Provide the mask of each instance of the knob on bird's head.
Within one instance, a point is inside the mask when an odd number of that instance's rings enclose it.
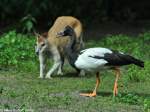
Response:
[[[61,31],[56,34],[56,37],[71,36],[72,36],[74,31],[73,32],[73,28],[71,26],[67,25],[68,26],[64,26],[66,27]]]

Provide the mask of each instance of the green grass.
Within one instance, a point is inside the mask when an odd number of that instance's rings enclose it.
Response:
[[[76,111],[80,112],[87,111],[93,111],[112,112],[121,111],[121,110],[126,112],[142,112],[144,108],[144,99],[148,99],[148,98],[150,91],[150,83],[149,81],[137,83],[131,82],[124,82],[124,80],[125,76],[123,75],[120,80],[119,83],[119,95],[118,97],[114,99],[112,95],[112,91],[114,79],[114,76],[110,73],[103,73],[106,74],[101,76],[101,85],[98,90],[98,96],[94,98],[90,98],[84,97],[79,96],[79,93],[88,91],[92,91],[95,84],[95,76],[93,76],[93,77],[89,75],[86,77],[75,77],[71,74],[70,74],[63,76],[55,76],[52,80],[44,79],[39,79],[37,78],[39,74],[37,73],[31,73],[5,72],[1,72],[0,79],[0,108],[3,109],[7,109],[5,108],[11,109],[20,108],[23,106],[27,109],[33,109],[37,111],[42,111],[43,108],[45,111],[49,109],[52,110],[60,110],[71,111],[75,112]]]
[[[150,55],[150,48],[149,44],[150,40],[150,33],[146,33],[141,35],[137,38],[135,37],[131,38],[127,36],[122,35],[112,36],[108,36],[108,37],[98,41],[90,41],[86,42],[86,47],[90,47],[97,46],[106,47],[114,49],[121,50],[122,52],[126,52],[132,55],[145,61],[145,67],[146,68],[142,69],[133,65],[127,66],[122,68],[122,74],[118,83],[119,85],[119,95],[114,99],[112,91],[113,89],[113,85],[115,78],[113,71],[101,71],[101,83],[99,88],[97,97],[92,98],[84,97],[79,96],[79,93],[83,92],[92,91],[95,85],[95,74],[88,74],[84,77],[77,77],[74,70],[66,63],[64,68],[65,74],[62,76],[53,75],[53,79],[38,79],[39,73],[38,66],[37,62],[32,61],[32,59],[26,63],[21,64],[18,68],[4,69],[0,71],[0,109],[19,109],[23,112],[27,111],[27,109],[32,109],[36,112],[44,112],[48,111],[61,112],[118,112],[149,112],[150,110],[150,59],[149,61]]]

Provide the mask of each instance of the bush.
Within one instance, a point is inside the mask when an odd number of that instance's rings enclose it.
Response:
[[[145,61],[144,65],[145,67],[141,69],[139,69],[139,67],[134,66],[130,66],[127,71],[128,75],[127,76],[127,80],[132,81],[138,82],[141,81],[149,80],[148,76],[149,78],[150,69],[149,68],[150,62],[146,61]]]
[[[20,26],[22,30],[23,33],[33,33],[35,29],[36,20],[32,15],[28,15],[24,17],[21,19],[21,22]]]
[[[145,2],[138,0],[138,2],[134,3],[134,1],[126,0],[117,1],[113,0],[99,0],[95,1],[91,0],[84,1],[80,0],[71,0],[67,1],[67,5],[65,0],[41,0],[43,1],[37,0],[38,1],[30,0],[20,0],[18,3],[18,0],[1,0],[0,3],[0,11],[1,9],[0,18],[0,24],[5,24],[7,25],[16,22],[26,15],[30,14],[36,18],[40,24],[48,25],[46,24],[51,23],[56,19],[56,17],[63,15],[70,15],[75,16],[82,20],[82,21],[88,25],[91,25],[91,22],[99,22],[111,19],[116,20],[120,22],[130,21],[131,22],[138,19],[139,17],[147,19],[147,17],[150,17],[149,14],[149,6],[149,2]],[[144,6],[145,10],[142,9],[144,8],[140,8],[138,7],[143,7]]]
[[[20,68],[23,63],[26,62],[34,62],[35,64],[36,60],[36,57],[34,53],[34,49],[35,39],[33,36],[28,37],[25,35],[19,34],[21,33],[16,33],[16,31],[12,31],[8,32],[9,33],[3,35],[0,39],[0,67],[2,68],[7,67],[7,68],[11,67],[15,67],[15,68],[19,67]]]

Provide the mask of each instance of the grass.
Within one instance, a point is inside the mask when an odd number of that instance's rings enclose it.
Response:
[[[14,69],[6,70],[0,70],[0,109],[19,109],[23,112],[27,112],[27,109],[32,109],[36,112],[45,112],[49,111],[56,112],[113,112],[149,112],[150,110],[150,63],[149,59],[150,55],[149,37],[150,33],[145,33],[147,34],[142,35],[138,38],[130,38],[126,36],[121,35],[113,36],[109,36],[106,38],[99,41],[90,41],[86,42],[86,47],[98,46],[107,47],[123,51],[133,55],[145,61],[145,69],[140,69],[137,67],[132,65],[122,68],[122,73],[121,77],[119,81],[119,94],[115,99],[112,95],[113,85],[115,78],[112,71],[101,71],[101,84],[99,88],[97,97],[92,98],[84,97],[79,96],[79,93],[83,92],[92,91],[95,85],[95,75],[91,74],[88,74],[84,77],[77,77],[74,70],[66,63],[64,68],[65,74],[61,76],[54,75],[52,80],[48,79],[38,79],[39,73],[37,65],[32,60],[23,66],[19,67],[19,70],[12,70]]]
[[[0,80],[0,96],[1,106],[0,108],[16,109],[20,108],[24,105],[25,109],[33,109],[37,111],[42,111],[44,108],[44,111],[49,110],[54,110],[59,111],[57,110],[71,111],[75,112],[76,111],[80,112],[87,111],[95,111],[109,112],[109,111],[113,112],[119,111],[117,112],[123,111],[134,112],[142,112],[144,108],[143,103],[144,99],[148,98],[150,90],[150,82],[144,82],[138,83],[128,82],[126,85],[124,81],[125,76],[123,75],[119,82],[120,88],[119,86],[119,90],[120,96],[114,99],[112,95],[112,90],[113,86],[114,76],[109,73],[105,73],[105,75],[102,75],[101,78],[102,82],[100,87],[98,91],[98,96],[94,98],[90,98],[84,97],[79,96],[79,93],[83,92],[92,91],[93,87],[95,83],[95,77],[93,77],[89,75],[86,77],[73,77],[75,76],[70,74],[63,76],[55,76],[53,80],[44,79],[44,80],[36,78],[38,77],[38,73],[30,73],[6,72],[2,72],[0,76],[1,76]],[[131,98],[126,97],[129,95],[129,97],[131,93]]]

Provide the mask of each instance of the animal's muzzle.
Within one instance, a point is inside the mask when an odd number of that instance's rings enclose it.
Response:
[[[39,55],[39,48],[38,50],[37,46],[35,46],[35,51],[36,55]]]

